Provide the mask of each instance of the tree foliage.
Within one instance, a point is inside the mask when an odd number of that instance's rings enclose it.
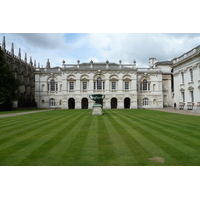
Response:
[[[6,61],[4,56],[4,52],[3,52],[0,47],[0,104],[4,104],[9,102],[15,99],[16,99],[17,95],[16,92],[18,88],[20,83],[19,80],[15,79],[15,78],[10,70],[8,65]]]

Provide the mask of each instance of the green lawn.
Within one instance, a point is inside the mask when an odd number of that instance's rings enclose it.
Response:
[[[91,116],[91,110],[55,110],[12,117],[0,118],[0,165],[3,166],[63,166],[101,166],[154,166],[167,166],[200,165],[200,117],[147,110],[127,110],[103,110],[104,115],[100,116]]]

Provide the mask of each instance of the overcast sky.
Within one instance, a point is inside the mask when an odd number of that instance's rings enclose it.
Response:
[[[110,33],[57,33],[0,33],[1,40],[1,44],[4,36],[6,37],[6,49],[10,51],[12,42],[14,43],[15,51],[15,55],[17,55],[20,47],[23,60],[26,51],[29,61],[31,56],[33,60],[34,60],[41,65],[45,66],[47,59],[50,59],[51,67],[62,66],[62,61],[64,60],[69,64],[77,63],[77,59],[81,62],[88,62],[92,60],[95,62],[104,62],[107,60],[118,63],[120,59],[124,63],[132,63],[135,59],[137,63],[137,67],[148,67],[148,61],[150,57],[154,57],[159,61],[171,60],[172,59],[179,56],[200,44],[200,33],[194,33],[188,34],[180,33],[165,34],[159,33]]]

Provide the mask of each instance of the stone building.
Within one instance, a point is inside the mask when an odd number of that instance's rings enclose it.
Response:
[[[11,50],[11,51],[6,50],[6,44],[5,37],[3,37],[3,40],[1,48],[4,53],[7,62],[10,70],[16,79],[20,80],[21,85],[19,87],[17,92],[19,97],[18,101],[14,101],[13,103],[14,103],[13,107],[15,108],[20,107],[26,107],[35,106],[35,97],[34,99],[35,93],[35,76],[34,74],[36,66],[36,61],[35,61],[33,66],[32,58],[30,56],[30,61],[28,64],[27,59],[27,54],[25,53],[24,61],[21,57],[21,49],[19,48],[18,56],[17,57],[14,53],[14,43],[12,43]]]
[[[35,98],[39,108],[50,108],[73,109],[91,109],[94,102],[90,100],[89,95],[94,94],[104,94],[105,98],[102,103],[103,108],[108,109],[114,108],[121,109],[128,108],[132,109],[143,108],[161,108],[164,106],[172,106],[172,83],[171,68],[172,62],[168,61],[164,62],[157,62],[155,58],[151,58],[149,68],[136,68],[136,63],[134,60],[133,64],[122,64],[122,61],[119,61],[119,64],[106,62],[104,63],[94,63],[91,61],[88,63],[81,63],[77,60],[77,64],[65,64],[64,60],[62,67],[51,68],[49,60],[47,61],[46,68],[36,68],[35,75]]]
[[[185,53],[179,57],[173,59],[173,65],[174,85],[177,87],[174,87],[174,100],[176,103],[178,108],[180,109],[195,110],[200,111],[200,45]]]

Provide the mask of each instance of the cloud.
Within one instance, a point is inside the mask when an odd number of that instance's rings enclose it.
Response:
[[[148,67],[148,59],[151,57],[155,57],[161,61],[166,60],[170,60],[179,55],[185,52],[198,45],[199,45],[200,34],[163,34],[159,33],[155,34],[141,33],[115,34],[117,33],[111,34],[90,34],[90,43],[93,49],[105,60],[107,59],[111,61],[117,62],[121,59],[125,63],[132,63],[135,59],[137,62],[137,67]]]
[[[62,65],[62,60],[64,60],[68,63],[76,63],[78,59],[82,62],[88,62],[92,59],[94,61],[104,62],[107,60],[118,63],[120,59],[124,63],[132,63],[135,59],[137,63],[137,67],[148,67],[148,62],[150,57],[154,57],[159,61],[170,60],[180,55],[199,45],[200,38],[200,34],[196,33],[156,33],[93,33],[85,34],[77,33],[79,34],[45,33],[40,33],[36,34],[28,33],[18,33],[14,34],[6,34],[7,49],[10,50],[11,42],[15,42],[15,54],[17,55],[18,48],[22,48],[22,55],[26,52],[28,53],[28,57],[32,55],[32,59],[36,59],[41,65],[45,66],[48,58],[50,59],[51,65],[53,67]]]
[[[19,37],[28,45],[30,45],[39,48],[51,49],[53,48],[55,49],[64,47],[65,40],[64,38],[64,34],[58,33],[18,33],[14,34],[18,37]]]

